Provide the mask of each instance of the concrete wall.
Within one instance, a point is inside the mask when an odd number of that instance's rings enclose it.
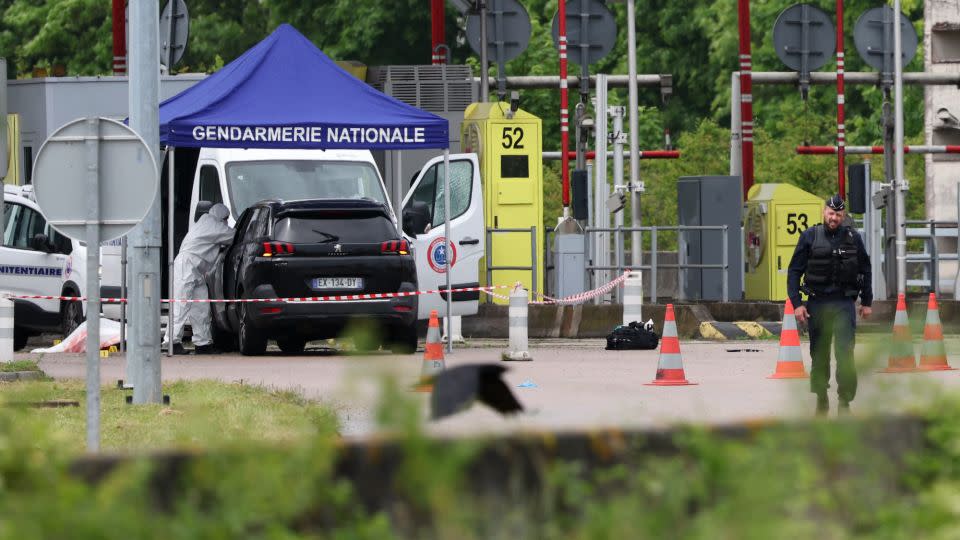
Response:
[[[925,0],[923,48],[926,53],[924,67],[927,72],[946,73],[960,73],[960,0]],[[926,172],[925,203],[927,219],[946,221],[957,221],[957,185],[960,180],[960,155],[942,154],[925,155]],[[943,108],[960,120],[960,89],[952,86],[926,86],[925,91],[925,143],[929,145],[960,145],[960,123],[950,127],[938,118],[938,111]],[[944,261],[939,268],[943,293],[953,293],[953,283],[957,273],[957,263]],[[952,239],[942,239],[938,247],[945,252],[956,252],[957,242]]]
[[[100,116],[122,120],[128,116],[128,94],[126,77],[105,76],[101,77],[55,77],[17,80],[10,81],[8,87],[8,112],[19,114],[22,138],[20,156],[23,161],[22,176],[17,182],[24,183],[32,173],[28,166],[47,137],[64,124],[77,118],[89,116]],[[161,77],[161,101],[171,97],[204,79],[205,74],[184,74]]]

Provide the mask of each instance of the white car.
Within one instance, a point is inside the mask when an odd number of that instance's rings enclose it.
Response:
[[[81,243],[63,236],[48,225],[33,197],[32,185],[22,187],[6,185],[4,189],[4,203],[3,212],[4,228],[0,256],[0,290],[20,295],[84,296],[86,291],[85,261],[87,249]],[[85,306],[84,302],[34,299],[15,299],[14,346],[16,350],[22,349],[29,337],[44,332],[61,333],[65,336],[72,332],[85,318]],[[119,243],[114,242],[105,245],[101,251],[101,296],[106,297],[120,297]],[[119,319],[119,308],[116,304],[103,306],[104,316]],[[105,262],[110,268],[104,269]]]

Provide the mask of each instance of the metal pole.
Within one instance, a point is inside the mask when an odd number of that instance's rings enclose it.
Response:
[[[88,137],[85,142],[87,167],[85,204],[87,209],[86,240],[86,294],[87,298],[86,323],[87,332],[86,345],[86,404],[87,422],[86,439],[88,452],[98,452],[100,445],[100,326],[99,255],[100,238],[99,223],[100,218],[99,205],[99,150],[100,122],[99,118],[87,118]]]
[[[904,84],[926,86],[955,86],[960,84],[960,73],[907,72],[902,74]],[[795,72],[754,72],[751,78],[752,82],[761,85],[797,85],[799,81],[799,75]],[[884,81],[882,72],[844,72],[844,84],[874,86],[881,85]],[[810,72],[810,85],[835,85],[837,75],[833,72]],[[611,79],[610,86],[616,86]]]
[[[640,227],[642,222],[641,194],[643,187],[640,181],[639,173],[638,112],[637,84],[630,84],[628,93],[629,115],[630,174],[631,210],[632,217],[631,224],[633,228]],[[635,0],[627,0],[628,49],[628,76],[631,81],[635,81],[637,73],[636,59]],[[632,266],[637,270],[642,264],[642,248],[641,233],[638,229],[631,232],[632,258]]]
[[[480,16],[480,39],[481,43],[480,52],[480,101],[484,103],[489,102],[489,84],[488,67],[487,10],[486,0],[477,0]]]
[[[723,268],[722,291],[722,298],[723,302],[729,302],[729,272],[728,247],[729,243],[728,234],[728,226],[723,224],[722,253],[723,251],[722,260]]]
[[[602,228],[609,227],[609,213],[604,206],[609,194],[607,153],[608,139],[608,96],[607,75],[598,73],[596,83],[595,122],[595,147],[594,170],[595,176],[593,214],[591,221],[591,227]],[[609,266],[609,233],[603,232],[597,232],[591,239],[593,248],[591,252],[595,266]],[[607,271],[593,270],[594,287],[606,282]]]
[[[121,237],[121,259],[120,263],[121,271],[121,298],[127,300],[127,236]],[[126,338],[127,316],[127,302],[125,301],[120,303],[120,317],[121,321],[120,330],[120,352],[126,354]]]
[[[445,247],[445,274],[447,294],[446,303],[446,320],[447,328],[452,329],[452,307],[451,276],[452,260],[453,254],[450,233],[450,182],[449,173],[450,155],[449,148],[444,148],[444,225]],[[447,344],[447,351],[452,353],[452,336],[448,335]]]
[[[844,69],[845,65],[843,20],[843,0],[836,0],[836,55],[837,117],[837,129],[838,187],[838,192],[841,198],[845,198],[845,109]]]
[[[528,75],[526,76],[509,76],[504,79],[507,89],[557,89],[561,79],[556,75]],[[648,87],[657,87],[665,90],[672,88],[672,74],[638,74],[635,79],[637,86]],[[626,75],[607,74],[608,87],[624,88],[628,86],[630,78]],[[567,75],[567,87],[579,86],[581,78],[577,75]],[[596,75],[589,76],[589,84],[596,84]],[[474,77],[475,84],[482,85],[481,77]],[[488,88],[497,82],[487,82]],[[786,76],[791,72],[781,72]],[[960,76],[954,78],[960,80]]]
[[[174,263],[175,253],[174,242],[174,211],[175,191],[174,181],[175,161],[175,147],[168,147],[168,194],[167,239],[168,245],[167,249],[168,261],[168,297],[173,299],[175,278]],[[175,309],[185,309],[186,304],[177,304],[173,302],[169,302],[167,307],[168,311],[168,323],[167,327],[168,349],[167,354],[172,357],[174,353],[173,321]],[[175,4],[177,0],[171,0]]]
[[[613,160],[613,175],[614,191],[624,184],[624,147],[623,118],[626,112],[624,106],[616,106],[611,108],[613,116],[613,143],[614,147]],[[621,267],[623,252],[623,238],[619,236],[614,236],[613,240],[616,246],[616,252],[617,276],[622,273]],[[624,225],[624,213],[622,209],[613,214],[613,226],[619,229]],[[612,297],[619,298],[619,292],[614,289]],[[610,250],[609,244],[602,247],[608,254]],[[605,275],[605,282],[609,280],[610,275]],[[610,227],[609,218],[605,226]]]
[[[953,296],[954,300],[960,300],[960,182],[957,186],[957,251],[958,255],[957,270],[954,283],[954,289]]]
[[[938,297],[940,296],[939,275],[939,262],[937,241],[936,234],[936,225],[935,221],[931,219],[929,222],[930,234],[930,263],[931,289]]]
[[[904,294],[906,286],[906,238],[904,226],[905,218],[905,206],[904,193],[907,188],[904,176],[903,153],[903,85],[902,62],[902,41],[900,0],[894,0],[894,87],[895,101],[894,130],[895,170],[896,226],[897,289],[898,294]]]
[[[730,129],[731,133],[730,154],[730,165],[729,172],[730,176],[742,176],[743,172],[742,167],[742,140],[740,114],[740,72],[733,72],[731,75],[731,108]]]
[[[740,84],[740,92],[741,96],[740,107],[741,132],[742,136],[741,149],[741,160],[743,175],[743,199],[746,199],[746,195],[754,182],[753,141],[752,81],[752,72],[750,22],[749,0],[738,0],[739,50]]]
[[[532,225],[530,229],[531,239],[531,269],[532,275],[530,292],[533,293],[538,292],[537,285],[538,285],[537,274],[537,258],[538,253],[537,244],[538,246],[537,237],[537,227]]]
[[[120,76],[125,75],[127,71],[126,31],[125,10],[125,0],[112,0],[112,28],[113,60],[113,74]]]
[[[656,304],[658,295],[657,289],[658,283],[657,279],[658,275],[657,265],[658,267],[658,230],[656,226],[651,229],[651,258],[650,262],[651,270],[651,291],[650,295],[651,303]]]
[[[493,285],[492,276],[492,262],[491,260],[493,251],[492,246],[492,238],[493,236],[490,228],[485,229],[486,241],[485,245],[487,250],[485,257],[486,275],[486,283],[489,287]],[[492,303],[492,298],[490,295],[486,295],[488,303]]]
[[[563,218],[569,217],[570,194],[568,149],[569,145],[569,121],[568,98],[567,59],[566,1],[558,0],[558,33],[559,67],[561,150],[561,169]]]
[[[131,307],[133,323],[130,328],[128,359],[137,365],[133,377],[126,376],[134,382],[133,403],[161,403],[160,316],[161,277],[160,252],[162,248],[162,223],[160,205],[161,198],[159,192],[153,205],[141,223],[128,236],[132,248],[131,265]],[[130,39],[128,92],[130,107],[130,125],[144,140],[153,154],[159,150],[159,4],[155,2],[134,1],[129,4]]]

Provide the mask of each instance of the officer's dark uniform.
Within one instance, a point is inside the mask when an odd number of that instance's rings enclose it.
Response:
[[[857,376],[853,359],[856,319],[855,301],[859,294],[863,307],[872,304],[871,271],[870,260],[858,231],[842,224],[833,232],[824,224],[819,224],[804,231],[801,235],[790,263],[788,273],[788,295],[794,306],[801,306],[801,276],[803,276],[803,291],[809,296],[806,305],[809,316],[809,329],[812,364],[810,383],[812,392],[819,396],[818,409],[822,410],[826,406],[830,375],[830,344],[835,339],[834,348],[837,362],[836,378],[841,406],[847,406],[855,397],[857,388]],[[843,201],[838,196],[830,199],[828,205],[836,210],[843,210]]]

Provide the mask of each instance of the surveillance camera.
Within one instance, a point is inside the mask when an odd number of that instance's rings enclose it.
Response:
[[[519,107],[520,96],[518,91],[512,91],[510,98],[510,110],[514,113],[518,111]]]

